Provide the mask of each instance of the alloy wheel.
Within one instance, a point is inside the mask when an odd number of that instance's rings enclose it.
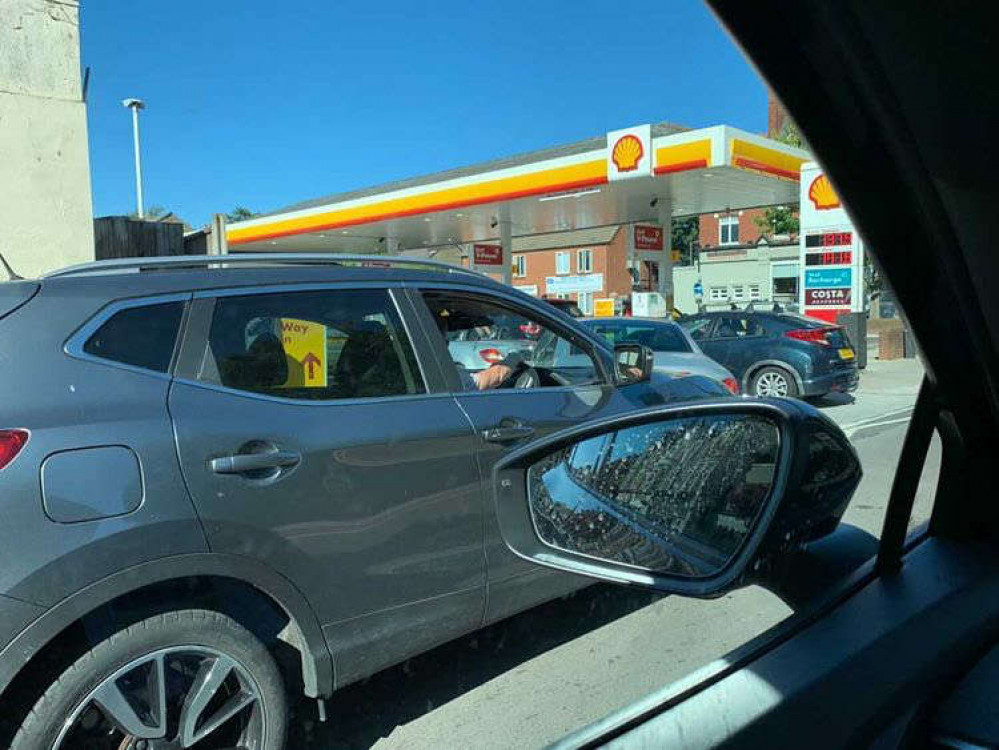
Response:
[[[136,658],[103,680],[70,714],[51,749],[56,750],[84,747],[96,750],[153,750],[208,749],[258,750],[263,747],[266,734],[264,710],[257,685],[246,669],[234,659],[218,651],[200,646],[180,646],[161,650]]]
[[[785,376],[776,371],[769,371],[762,374],[758,379],[756,385],[756,392],[757,396],[766,397],[786,397],[788,394],[788,382]]]

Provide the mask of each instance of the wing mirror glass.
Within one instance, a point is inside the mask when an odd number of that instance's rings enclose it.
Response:
[[[619,378],[626,383],[646,381],[650,379],[654,363],[654,354],[650,348],[641,344],[629,343],[615,345],[615,359]]]
[[[523,447],[498,466],[494,477],[498,519],[506,543],[516,553],[539,564],[609,580],[643,585],[666,592],[710,597],[743,582],[763,582],[785,552],[834,530],[861,476],[856,454],[838,427],[809,406],[795,402],[784,405],[748,401],[737,404],[727,402],[650,410],[564,431]]]

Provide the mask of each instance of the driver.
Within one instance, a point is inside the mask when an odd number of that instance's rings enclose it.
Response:
[[[524,362],[522,355],[516,352],[511,352],[502,360],[485,369],[472,373],[458,363],[458,370],[465,390],[487,390],[497,388],[513,374]]]

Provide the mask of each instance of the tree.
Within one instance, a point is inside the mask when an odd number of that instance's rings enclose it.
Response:
[[[243,206],[236,206],[233,210],[226,215],[228,222],[238,222],[247,220],[253,218],[258,215],[258,214]]]
[[[154,205],[145,209],[143,218],[146,220],[155,220],[167,214],[168,212],[162,205]],[[133,212],[129,214],[129,218],[139,218],[137,212]]]
[[[696,215],[671,220],[671,232],[670,249],[680,250],[682,260],[690,264],[693,260],[693,249],[699,238],[699,221]]]

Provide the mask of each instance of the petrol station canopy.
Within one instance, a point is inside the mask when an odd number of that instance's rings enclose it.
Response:
[[[806,151],[725,125],[696,129],[660,124],[628,128],[581,142],[431,175],[307,201],[269,214],[227,226],[226,237],[230,252],[317,252],[389,253],[496,240],[517,237],[637,222],[669,223],[670,218],[798,202],[800,165],[811,157]]]

